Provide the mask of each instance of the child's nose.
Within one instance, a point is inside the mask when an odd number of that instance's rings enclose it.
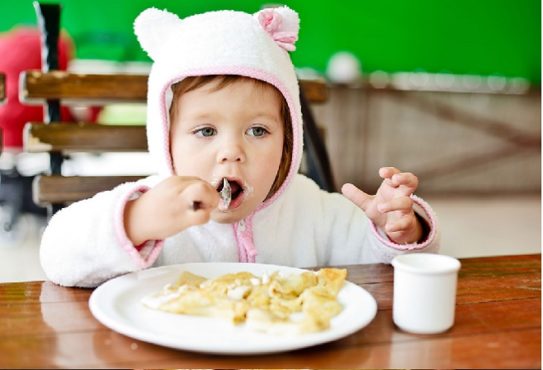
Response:
[[[219,153],[218,162],[222,163],[231,162],[245,162],[245,154],[243,149],[240,144],[236,143],[231,143],[224,146]]]

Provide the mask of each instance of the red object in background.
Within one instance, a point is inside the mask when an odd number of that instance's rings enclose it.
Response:
[[[3,135],[3,149],[22,149],[22,133],[24,125],[30,121],[44,121],[44,107],[37,105],[27,105],[20,102],[18,95],[20,72],[31,69],[41,70],[42,63],[41,58],[41,52],[40,33],[38,29],[21,27],[0,35],[0,71],[6,75],[6,100],[0,104],[0,125]],[[69,60],[73,59],[74,49],[73,42],[65,33],[61,33],[59,40],[59,69],[66,70]],[[71,120],[71,114],[67,108],[62,107],[61,112],[62,120]]]

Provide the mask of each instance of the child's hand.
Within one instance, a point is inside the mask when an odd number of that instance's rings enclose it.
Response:
[[[219,200],[219,194],[210,184],[198,178],[188,177],[172,176],[158,184],[135,200],[127,202],[124,217],[125,229],[128,237],[134,245],[138,245],[148,240],[160,240],[173,235],[191,226],[207,223],[211,213],[217,207]]]
[[[379,170],[379,174],[384,180],[378,189],[376,194],[372,196],[350,184],[343,185],[342,192],[345,196],[362,209],[371,220],[379,227],[384,230],[390,239],[399,244],[413,243],[417,242],[421,239],[423,231],[422,226],[415,215],[413,208],[413,201],[409,196],[414,193],[418,185],[418,179],[413,173],[403,173],[393,167],[384,167]]]

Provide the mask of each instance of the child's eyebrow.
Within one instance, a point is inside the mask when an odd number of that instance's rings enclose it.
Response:
[[[253,119],[262,118],[269,119],[277,122],[281,122],[281,118],[280,115],[266,112],[257,112],[259,113],[252,114]]]
[[[193,120],[203,121],[208,120],[212,120],[216,115],[213,114],[209,112],[196,112],[198,113],[190,114],[189,117]]]

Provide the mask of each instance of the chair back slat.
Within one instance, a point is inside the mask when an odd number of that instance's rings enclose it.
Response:
[[[25,151],[30,152],[46,152],[50,151],[69,152],[87,152],[91,153],[102,152],[143,152],[147,151],[147,141],[146,137],[145,126],[133,126],[121,125],[115,126],[86,123],[72,123],[61,122],[46,125],[39,123],[28,123],[25,127],[23,138],[23,146]]]
[[[39,100],[44,99],[59,99],[69,101],[105,101],[109,102],[114,101],[145,101],[147,92],[147,75],[106,74],[76,74],[62,71],[44,72],[33,70],[21,73],[21,85],[22,89],[20,93],[21,98],[25,101]]]
[[[51,176],[38,176],[34,179],[33,186],[33,198],[34,202],[41,205],[54,204],[68,204],[91,197],[100,192],[109,190],[122,183],[136,181],[144,176],[67,176],[53,175]]]
[[[33,70],[21,74],[21,84],[22,88],[20,96],[25,101],[56,99],[71,101],[136,101],[145,102],[147,93],[147,75],[116,74],[78,74],[61,71],[45,72]],[[301,80],[300,84],[309,103],[324,103],[328,97],[328,89],[324,81],[317,80]]]
[[[6,97],[6,80],[5,75],[4,73],[0,73],[0,102],[4,101]]]
[[[300,80],[300,86],[308,102],[312,104],[320,104],[324,103],[328,100],[329,96],[329,90],[324,80]]]

